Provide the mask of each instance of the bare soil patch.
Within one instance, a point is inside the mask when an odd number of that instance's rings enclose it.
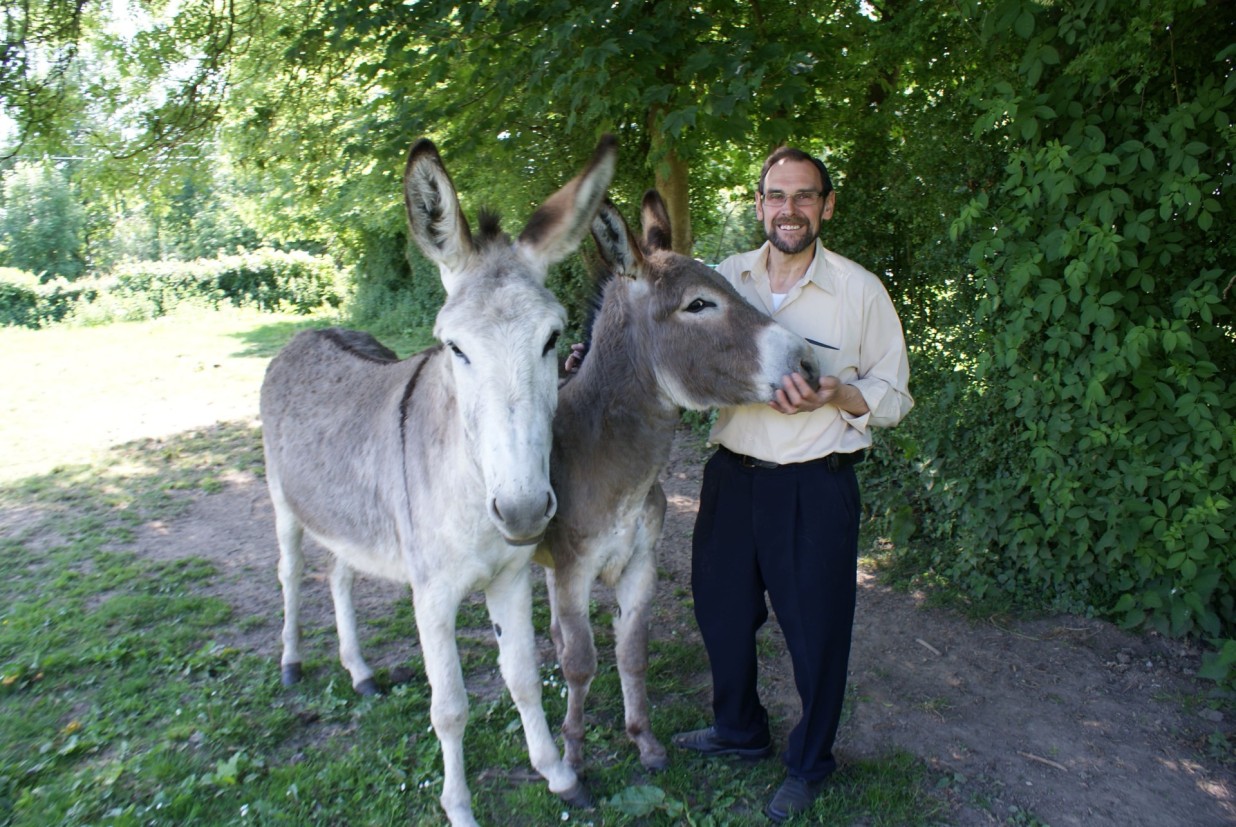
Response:
[[[1216,827],[1236,824],[1236,775],[1231,744],[1236,741],[1233,717],[1203,702],[1214,686],[1193,676],[1200,658],[1188,645],[1154,636],[1127,634],[1104,622],[1073,616],[975,622],[948,611],[924,606],[922,596],[894,591],[863,571],[851,663],[851,711],[842,726],[837,751],[840,762],[875,757],[897,748],[918,756],[939,774],[938,793],[948,804],[947,823],[961,827],[1012,824]],[[271,508],[263,480],[237,475],[218,493],[197,496],[188,511],[168,524],[147,525],[137,544],[139,553],[162,558],[198,556],[214,561],[222,574],[211,587],[236,607],[243,622],[221,632],[221,642],[269,657],[277,670],[281,609]],[[671,508],[659,549],[661,571],[654,635],[699,641],[684,594],[689,590],[690,541],[704,456],[689,435],[681,434],[663,478]],[[782,741],[797,715],[798,703],[783,645],[774,640],[762,669],[762,691]],[[306,627],[326,630],[317,646],[333,653],[335,647],[325,553],[308,543],[309,577],[303,603]],[[377,616],[408,596],[406,587],[368,580],[356,591],[359,618]],[[388,646],[365,651],[372,666],[396,668],[407,661],[408,648]],[[683,678],[692,687],[707,687],[707,673]],[[775,621],[766,632],[777,637]]]

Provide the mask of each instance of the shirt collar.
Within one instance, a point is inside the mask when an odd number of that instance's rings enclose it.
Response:
[[[805,281],[809,281],[829,293],[835,293],[833,275],[826,259],[827,250],[823,246],[821,241],[817,238],[815,242],[815,251],[812,261],[805,275]],[[749,269],[742,272],[742,279],[758,279],[759,283],[768,284],[767,263],[771,248],[771,243],[766,241],[757,251]]]

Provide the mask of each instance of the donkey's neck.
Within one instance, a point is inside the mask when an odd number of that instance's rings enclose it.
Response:
[[[674,430],[680,418],[680,410],[657,382],[653,351],[641,337],[638,323],[626,317],[626,309],[621,302],[609,301],[596,321],[588,353],[578,372],[560,388],[557,420],[567,422],[572,433],[591,435],[587,449],[595,463],[605,462],[612,469],[623,469],[623,476],[643,476],[665,464],[671,449]]]
[[[661,392],[653,376],[640,376],[641,371],[635,365],[625,364],[621,354],[608,367],[600,364],[605,357],[594,349],[590,349],[587,359],[595,362],[592,370],[581,372],[561,388],[559,396],[559,412],[570,415],[579,424],[589,423],[588,429],[623,438],[621,449],[650,448],[662,441],[662,431],[671,435],[680,417],[680,409]]]

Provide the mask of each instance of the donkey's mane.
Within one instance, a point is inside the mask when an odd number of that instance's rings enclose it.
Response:
[[[585,317],[581,329],[581,336],[584,355],[591,349],[594,328],[604,304],[606,288],[615,277],[614,271],[603,262],[599,260],[593,265],[592,290],[585,300]]]
[[[382,364],[393,363],[399,361],[397,354],[382,344],[369,334],[358,331],[336,328],[332,328],[322,331],[325,337],[342,349],[365,360]]]
[[[478,236],[476,240],[477,247],[485,247],[498,241],[505,241],[509,240],[500,227],[500,216],[495,212],[483,207],[478,213]]]

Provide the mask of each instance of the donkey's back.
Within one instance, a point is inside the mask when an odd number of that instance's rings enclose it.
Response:
[[[278,510],[286,511],[285,520],[294,517],[329,549],[345,555],[362,571],[398,581],[408,578],[399,553],[396,517],[400,511],[391,498],[404,495],[401,466],[402,454],[397,439],[401,396],[411,376],[433,352],[427,351],[401,362],[393,352],[367,333],[334,328],[300,332],[270,364],[262,387],[260,401],[267,479]]]

